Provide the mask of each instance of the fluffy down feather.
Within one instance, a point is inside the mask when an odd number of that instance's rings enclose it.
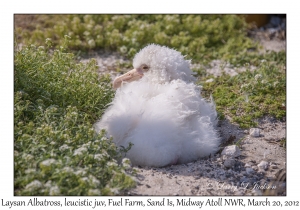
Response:
[[[116,145],[127,147],[130,142],[134,144],[127,156],[134,165],[149,166],[155,166],[159,167],[173,164],[189,162],[214,153],[218,150],[220,139],[214,127],[217,121],[217,116],[214,104],[208,102],[200,96],[200,88],[190,81],[194,79],[188,63],[178,51],[152,44],[141,50],[135,57],[133,61],[134,68],[138,68],[142,65],[146,65],[150,68],[139,80],[124,84],[118,89],[111,105],[106,111],[99,122],[95,123],[95,127],[98,132],[102,129],[106,129],[107,133],[112,136]]]

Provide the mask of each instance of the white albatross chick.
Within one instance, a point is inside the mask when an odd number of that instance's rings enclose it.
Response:
[[[127,73],[115,79],[113,85],[116,90],[115,98],[100,120],[95,126],[97,132],[103,129],[107,130],[107,134],[112,136],[117,146],[122,146],[127,147],[131,141],[133,145],[126,155],[131,161],[133,165],[150,166],[160,167],[180,163],[190,162],[202,157],[208,156],[218,151],[220,140],[219,136],[214,127],[217,122],[217,115],[213,102],[210,103],[201,97],[200,93],[201,89],[193,83],[194,79],[192,72],[189,67],[190,62],[184,59],[180,52],[158,45],[152,44],[147,46],[134,56],[133,63],[134,69]]]

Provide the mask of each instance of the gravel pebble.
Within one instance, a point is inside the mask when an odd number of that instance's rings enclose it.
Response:
[[[250,136],[255,137],[259,137],[260,135],[260,129],[256,128],[251,128],[250,131]]]
[[[262,196],[263,195],[261,190],[257,189],[253,189],[252,191],[253,195],[258,196]]]
[[[259,169],[263,170],[267,170],[268,166],[268,162],[265,161],[261,161],[257,166]]]
[[[229,157],[237,157],[241,155],[241,152],[239,148],[235,145],[230,145],[232,146],[226,146],[223,150],[221,154],[224,158],[224,156]]]
[[[234,160],[236,159],[230,158],[229,158],[224,161],[224,165],[226,168],[230,168],[234,167],[236,161]]]
[[[245,166],[246,168],[250,168],[252,166],[248,163],[246,163]]]
[[[252,168],[246,168],[246,172],[247,174],[251,174],[255,172],[254,171]]]

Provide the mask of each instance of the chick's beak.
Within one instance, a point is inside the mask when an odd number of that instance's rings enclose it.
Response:
[[[139,69],[134,69],[116,78],[115,79],[113,82],[113,88],[116,89],[120,87],[123,82],[131,82],[139,79],[142,78],[143,74],[143,72]]]

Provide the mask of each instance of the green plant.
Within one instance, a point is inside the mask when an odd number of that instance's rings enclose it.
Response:
[[[128,163],[120,164],[116,162],[122,158],[120,149],[116,147],[111,138],[107,138],[104,131],[97,135],[93,128],[93,124],[101,115],[114,95],[108,75],[99,77],[95,59],[85,64],[76,61],[73,54],[67,52],[67,37],[65,37],[63,46],[52,52],[49,48],[51,44],[50,40],[46,41],[47,47],[23,46],[21,50],[15,50],[14,73],[15,77],[14,86],[14,179],[15,195],[105,195],[120,194],[124,190],[135,185],[128,168]],[[122,150],[128,151],[129,147]]]
[[[257,125],[255,120],[266,115],[271,115],[279,119],[283,119],[286,115],[285,105],[286,101],[286,91],[285,52],[270,52],[270,53],[263,55],[252,56],[253,63],[257,64],[256,69],[252,71],[249,70],[242,72],[235,76],[231,76],[223,74],[222,76],[215,78],[213,82],[207,83],[205,82],[206,78],[202,78],[199,83],[203,85],[203,93],[208,97],[212,94],[217,106],[217,111],[223,115],[229,116],[234,122],[238,123],[241,127],[246,128]],[[244,67],[249,68],[249,64],[247,62]],[[243,63],[241,60],[236,63]]]
[[[249,48],[255,48],[257,45],[246,36],[247,25],[241,16],[231,15],[38,15],[30,16],[32,19],[24,24],[22,20],[30,17],[15,15],[16,25],[15,30],[17,39],[25,43],[30,43],[41,44],[47,38],[51,38],[55,47],[62,45],[63,36],[66,34],[71,37],[70,44],[70,49],[84,51],[103,49],[117,51],[131,58],[142,48],[148,44],[153,43],[164,45],[174,48],[186,55],[195,62],[207,63],[213,59],[232,59],[237,55],[242,54]]]

